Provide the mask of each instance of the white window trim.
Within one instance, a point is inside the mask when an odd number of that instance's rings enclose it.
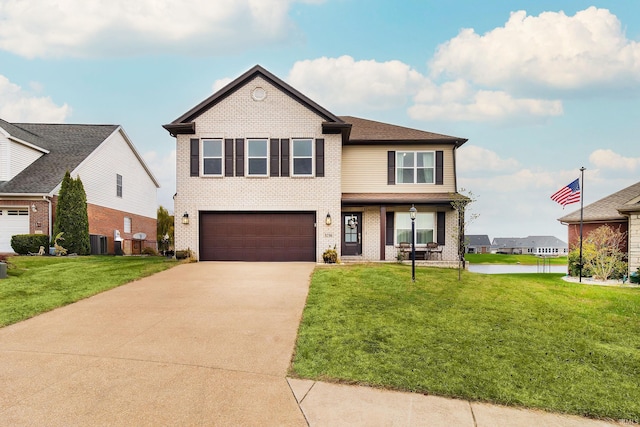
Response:
[[[315,176],[315,138],[291,138],[290,154],[290,163],[291,177],[295,177],[308,178]],[[311,142],[311,156],[297,156],[299,157],[294,156],[294,142],[297,141],[302,141],[302,140]],[[294,161],[296,158],[301,159],[311,158],[311,172],[308,174],[296,174],[295,171]]]
[[[123,176],[119,174],[116,174],[116,197],[121,198],[123,197]]]
[[[250,177],[256,177],[260,178],[269,177],[269,162],[269,148],[269,138],[247,138],[245,145],[245,172],[246,170],[245,176]],[[264,141],[266,146],[266,154],[264,157],[250,156],[249,153],[249,143],[255,141]],[[265,167],[266,172],[263,174],[254,174],[250,173],[249,162],[250,159],[262,159],[265,158],[266,168]]]
[[[224,148],[224,139],[220,138],[202,138],[200,142],[200,151],[202,154],[200,157],[200,177],[209,177],[218,178],[224,176],[224,161],[225,157]],[[206,156],[204,154],[204,145],[205,141],[219,141],[221,145],[221,154],[220,158],[221,162],[221,171],[219,174],[205,173],[205,160],[210,158],[214,159],[219,157]]]
[[[417,151],[401,150],[396,151],[395,180],[397,185],[435,185],[436,163],[436,150],[421,150]],[[400,153],[414,153],[414,165],[412,168],[414,172],[413,177],[414,179],[412,183],[402,182],[398,182],[398,169],[410,169],[405,167],[399,168],[397,158]],[[417,163],[417,155],[423,153],[432,153],[433,157],[433,165],[432,167],[418,168]],[[417,180],[417,169],[428,169],[430,168],[433,170],[432,177],[433,177],[432,182],[418,183]]]

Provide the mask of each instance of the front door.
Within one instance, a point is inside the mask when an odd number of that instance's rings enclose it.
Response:
[[[356,256],[362,254],[362,213],[358,212],[359,213],[342,213],[342,256]]]

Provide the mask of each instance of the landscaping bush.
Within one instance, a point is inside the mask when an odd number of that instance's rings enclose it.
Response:
[[[141,253],[144,255],[157,256],[158,254],[158,253],[154,248],[150,247],[144,247]]]
[[[11,241],[11,246],[15,252],[21,255],[26,255],[30,253],[37,253],[42,245],[45,249],[46,253],[48,253],[49,241],[49,236],[41,234],[21,234],[12,236]]]
[[[323,255],[323,259],[325,263],[330,263],[328,264],[337,263],[338,257],[337,251],[336,251],[335,247],[332,249],[330,248],[324,251]]]

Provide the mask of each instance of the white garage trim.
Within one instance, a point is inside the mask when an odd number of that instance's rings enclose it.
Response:
[[[18,234],[29,234],[29,211],[28,207],[0,207],[0,253],[13,252],[11,245],[11,236]]]

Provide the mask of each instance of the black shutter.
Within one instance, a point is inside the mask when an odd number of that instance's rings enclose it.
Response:
[[[395,151],[388,151],[388,185],[395,185]]]
[[[278,177],[280,172],[279,157],[279,139],[270,139],[270,176],[274,177]]]
[[[445,212],[437,212],[437,243],[440,245],[444,246],[445,244]]]
[[[229,177],[233,176],[234,169],[233,164],[233,139],[225,139],[225,176]]]
[[[244,139],[235,139],[236,150],[235,148],[235,156],[236,176],[244,176]]]
[[[190,176],[199,176],[199,139],[190,139]]]
[[[316,139],[316,177],[324,177],[324,144],[325,140],[321,138],[322,139]]]
[[[387,212],[386,215],[386,245],[393,246],[394,244],[394,212]]]
[[[443,151],[436,151],[436,169],[435,184],[438,185],[443,185]]]
[[[280,139],[281,147],[281,160],[280,164],[281,168],[281,177],[289,177],[289,139]]]

